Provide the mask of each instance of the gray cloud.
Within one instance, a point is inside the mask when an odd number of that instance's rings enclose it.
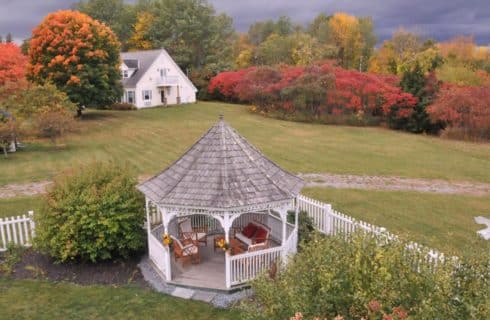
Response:
[[[234,18],[236,28],[241,31],[246,31],[251,23],[256,21],[270,18],[274,19],[282,15],[289,15],[295,23],[305,24],[321,12],[328,14],[341,11],[360,16],[371,16],[374,22],[379,41],[390,37],[393,31],[402,26],[410,30],[415,30],[441,41],[460,34],[473,35],[479,44],[490,44],[490,1],[486,0],[344,0],[247,0],[210,0],[218,12],[225,12]],[[31,31],[42,19],[47,13],[58,10],[70,8],[77,0],[0,0],[0,34],[4,36],[10,31],[17,41],[29,37]]]

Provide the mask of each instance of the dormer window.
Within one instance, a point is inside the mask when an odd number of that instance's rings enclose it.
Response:
[[[128,70],[123,70],[122,73],[122,77],[124,78],[128,78],[129,76]]]

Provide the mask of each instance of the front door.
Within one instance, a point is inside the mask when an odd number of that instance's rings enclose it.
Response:
[[[165,105],[166,105],[166,103],[165,90],[163,90],[165,89],[161,90],[161,103]]]

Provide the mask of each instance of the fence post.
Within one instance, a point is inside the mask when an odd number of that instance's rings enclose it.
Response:
[[[231,273],[230,262],[230,257],[228,251],[226,251],[225,254],[225,276],[226,288],[229,289],[231,288],[231,278],[230,271]]]
[[[322,230],[325,234],[330,235],[332,234],[332,218],[331,209],[332,209],[330,204],[324,204],[323,209],[325,222],[325,230]]]
[[[31,239],[34,239],[35,235],[35,228],[34,215],[34,211],[30,210],[32,211],[28,211],[29,220],[31,231]]]

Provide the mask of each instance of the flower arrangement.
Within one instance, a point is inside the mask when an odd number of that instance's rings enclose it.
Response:
[[[219,241],[218,239],[217,246],[224,251],[227,251],[229,248],[229,243],[226,242],[225,239],[220,239]]]
[[[171,245],[173,241],[171,237],[170,237],[167,233],[163,235],[163,239],[162,240],[164,245],[169,246]]]

